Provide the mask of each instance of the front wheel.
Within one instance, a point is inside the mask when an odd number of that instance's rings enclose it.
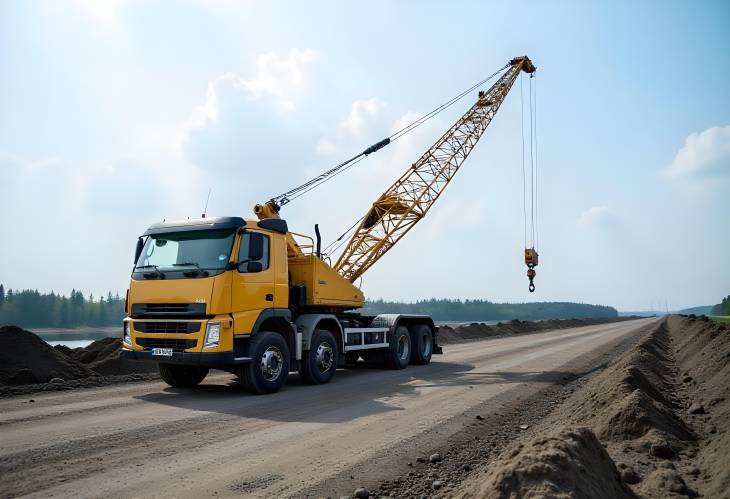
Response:
[[[408,328],[404,326],[399,326],[394,333],[391,339],[390,346],[385,355],[386,366],[392,369],[400,370],[406,368],[409,363],[411,356],[411,337]]]
[[[173,364],[159,363],[158,368],[160,376],[167,384],[173,387],[184,388],[194,387],[201,383],[208,373],[210,369],[200,366],[192,366]]]
[[[277,392],[285,383],[289,372],[289,349],[285,340],[281,335],[274,332],[263,331],[256,334],[251,340],[250,349],[252,359],[250,363],[242,365],[240,369],[240,377],[243,384],[250,392],[257,394],[265,394]]]
[[[299,372],[306,383],[313,384],[324,384],[329,382],[335,374],[337,368],[338,358],[338,347],[334,336],[329,330],[316,330],[312,336],[310,343],[310,350],[306,351]]]

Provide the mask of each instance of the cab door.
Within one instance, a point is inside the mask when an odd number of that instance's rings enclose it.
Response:
[[[236,262],[240,264],[232,273],[232,311],[234,322],[234,334],[243,334],[250,333],[261,311],[274,306],[276,259],[270,258],[271,239],[269,235],[258,231],[247,230],[241,235]]]

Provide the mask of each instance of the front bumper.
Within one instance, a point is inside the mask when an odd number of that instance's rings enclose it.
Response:
[[[252,361],[251,357],[239,356],[232,352],[173,352],[173,356],[165,356],[153,355],[151,350],[136,350],[122,349],[122,356],[127,359],[136,360],[143,360],[157,362],[188,365],[196,365],[214,368],[240,364],[245,364]]]

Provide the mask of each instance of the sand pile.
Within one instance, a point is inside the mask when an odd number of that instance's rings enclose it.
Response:
[[[456,327],[442,326],[438,327],[438,344],[447,344],[480,339],[543,331],[576,327],[633,319],[636,317],[614,317],[612,318],[549,320],[539,321],[527,321],[513,320],[490,325],[482,323],[474,323],[461,325]]]
[[[526,444],[514,448],[502,461],[479,479],[477,486],[462,491],[455,496],[463,499],[472,498],[498,499],[519,498],[539,498],[550,497],[557,498],[582,497],[600,499],[636,498],[635,494],[625,485],[616,466],[591,430],[582,426],[572,429],[566,429],[550,434],[538,436]]]
[[[50,346],[37,335],[14,326],[2,326],[0,330],[0,383],[11,385],[17,385],[48,382],[55,378],[65,380],[82,378],[94,375],[92,371],[67,357]]]
[[[603,371],[593,377],[557,410],[544,425],[558,429],[537,436],[503,454],[498,466],[468,482],[462,488],[462,497],[620,497],[674,498],[698,496],[730,498],[730,431],[726,428],[730,417],[730,328],[705,318],[674,316],[657,324],[637,346],[618,358]],[[601,485],[600,490],[589,489],[592,483]],[[591,431],[573,429],[585,425]],[[616,470],[620,479],[617,486]]]
[[[156,363],[131,361],[121,358],[121,341],[116,338],[106,338],[95,341],[86,347],[73,349],[63,346],[52,347],[39,337],[33,333],[14,326],[3,326],[0,330],[0,384],[16,386],[53,382],[60,385],[65,382],[102,376],[142,373],[152,373],[157,371]]]

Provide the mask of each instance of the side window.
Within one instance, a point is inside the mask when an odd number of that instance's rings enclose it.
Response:
[[[250,232],[245,232],[242,237],[238,255],[238,263],[249,259]],[[263,255],[261,259],[257,260],[250,260],[261,262],[263,271],[269,268],[269,236],[264,235],[263,240]],[[245,265],[243,269],[238,272],[246,272]]]

